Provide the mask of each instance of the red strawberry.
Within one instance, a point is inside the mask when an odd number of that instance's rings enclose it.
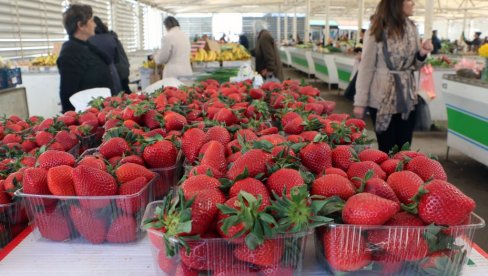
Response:
[[[401,151],[397,153],[393,156],[393,159],[403,160],[406,158],[412,159],[419,156],[426,156],[422,153],[413,151]]]
[[[207,175],[215,178],[218,179],[222,178],[224,176],[223,173],[216,169],[207,165],[199,165],[194,167],[193,167],[188,174],[188,178],[198,175]],[[210,171],[210,175],[209,173]]]
[[[246,141],[253,141],[257,139],[257,135],[250,129],[239,129],[234,135],[234,139],[237,139],[239,135]]]
[[[20,143],[22,142],[22,138],[19,135],[15,134],[6,134],[2,141],[5,144],[16,143]]]
[[[299,134],[303,132],[305,128],[305,124],[304,120],[300,117],[297,117],[285,125],[284,126],[284,130],[286,134]]]
[[[65,165],[73,167],[75,163],[75,159],[72,155],[68,153],[63,151],[51,150],[47,150],[39,156],[37,161],[38,163],[40,168],[44,168],[47,169],[58,166],[63,165]]]
[[[182,130],[185,125],[187,125],[187,121],[186,118],[182,115],[178,113],[169,111],[165,113],[164,118],[165,125],[164,125],[167,131],[176,130]]]
[[[359,188],[361,183],[357,180],[352,178],[364,178],[366,174],[369,170],[373,170],[373,174],[372,178],[376,178],[385,179],[386,175],[379,165],[372,161],[364,161],[360,162],[352,163],[349,167],[347,171],[348,176],[356,187],[357,188]]]
[[[388,177],[387,182],[401,202],[401,203],[408,204],[412,203],[411,198],[417,194],[419,187],[423,184],[423,180],[418,176],[414,173],[409,171],[402,171],[398,172],[394,172]]]
[[[154,173],[143,166],[138,164],[132,163],[125,163],[116,169],[116,174],[117,180],[121,183],[125,183],[129,181],[133,180],[141,176],[145,177],[147,181],[151,181],[154,176]]]
[[[238,120],[237,116],[229,109],[227,108],[221,108],[215,115],[214,120],[221,122],[226,124],[226,126],[230,126],[236,123]]]
[[[25,171],[18,171],[13,173],[12,173],[6,178],[4,183],[3,185],[5,189],[9,194],[11,196],[13,196],[15,191],[23,186],[20,184],[22,183],[24,172]]]
[[[348,125],[349,127],[353,126],[355,127],[359,130],[357,131],[362,131],[366,126],[366,125],[365,121],[360,119],[354,118],[349,118],[351,119],[347,119],[345,123],[347,127]]]
[[[289,112],[282,116],[281,121],[283,127],[287,125],[290,122],[295,119],[300,117],[300,115],[298,113],[294,112]]]
[[[47,182],[49,190],[53,195],[64,196],[75,196],[76,194],[74,187],[73,178],[73,168],[65,165],[61,165],[61,166],[50,168],[47,174]]]
[[[106,238],[108,228],[106,220],[104,218],[98,217],[96,213],[92,211],[87,209],[83,209],[75,205],[71,205],[69,212],[70,216],[75,228],[79,232],[82,237],[88,241],[93,244],[99,244],[104,242]]]
[[[230,168],[226,175],[229,179],[233,180],[244,172],[246,167],[250,177],[254,177],[261,173],[267,173],[267,163],[271,160],[272,156],[264,151],[259,149],[251,149],[234,162]]]
[[[49,143],[54,139],[54,135],[46,131],[40,131],[36,133],[35,138],[36,143],[39,147],[45,145]]]
[[[259,89],[254,89],[254,88],[249,91],[249,96],[250,94],[251,98],[256,99],[260,99],[264,98],[265,94],[263,90]]]
[[[215,141],[212,141],[208,142],[207,150],[206,150],[200,163],[201,165],[205,165],[216,169],[221,172],[225,172],[227,168],[227,164],[225,156],[225,147],[219,142]]]
[[[327,261],[333,270],[338,271],[356,271],[368,265],[371,261],[371,251],[367,248],[365,239],[358,230],[351,228],[340,227],[336,228],[331,228],[326,231],[322,239],[322,245],[324,249],[324,254]]]
[[[348,178],[347,173],[344,171],[338,168],[334,168],[333,167],[325,169],[325,175],[332,174],[336,174],[342,176],[346,178]]]
[[[36,158],[33,156],[23,156],[20,161],[22,165],[24,165],[26,167],[34,167],[36,163]]]
[[[332,163],[333,167],[339,168],[345,171],[347,171],[349,167],[353,162],[353,157],[355,153],[353,149],[349,146],[343,145],[341,145],[332,150]]]
[[[80,165],[73,170],[73,180],[75,191],[78,196],[104,196],[113,195],[117,194],[117,184],[114,178],[109,174],[107,172],[90,167],[82,165]]]
[[[105,162],[101,159],[94,156],[87,156],[78,162],[78,166],[81,165],[82,165],[94,168],[105,171],[107,171],[107,168]]]
[[[235,182],[232,186],[229,191],[229,198],[236,197],[242,190],[253,195],[257,198],[258,196],[262,196],[262,209],[271,204],[270,203],[270,196],[268,191],[265,185],[260,181],[256,179],[252,178],[246,178]]]
[[[5,189],[3,185],[3,180],[0,180],[0,205],[6,204],[10,204],[12,201],[11,197],[10,196],[6,191],[5,193]],[[0,208],[0,213],[4,212],[3,211],[3,208]]]
[[[221,242],[217,241],[189,241],[188,244],[190,248],[190,252],[188,253],[184,250],[180,250],[180,255],[182,263],[190,268],[197,270],[212,270],[219,267],[223,265],[222,262],[227,262],[232,260],[232,249],[227,247],[226,245]]]
[[[378,164],[380,164],[385,161],[388,160],[388,155],[385,153],[379,150],[375,149],[366,149],[362,151],[361,151],[358,156],[361,162],[362,161],[372,161]]]
[[[57,142],[54,142],[52,143],[48,146],[49,151],[50,150],[65,151],[64,146],[61,144]]]
[[[269,266],[277,264],[281,259],[283,255],[284,251],[284,247],[282,243],[279,239],[275,240],[265,240],[263,244],[260,245],[253,250],[249,248],[244,244],[238,246],[234,251],[234,256],[238,259],[250,263],[261,266]]]
[[[47,181],[47,171],[42,168],[29,168],[24,171],[23,178],[23,182],[22,180],[23,185],[24,193],[29,194],[47,195],[50,194]]]
[[[354,185],[345,177],[335,174],[328,174],[316,179],[313,183],[311,189],[311,195],[319,195],[327,197],[338,196],[343,199],[346,200],[355,194],[356,192]]]
[[[288,196],[292,188],[295,187],[305,185],[304,181],[299,171],[292,169],[284,168],[280,169],[269,176],[266,184],[270,191],[274,192],[278,195],[281,196],[285,190]]]
[[[381,163],[381,167],[382,169],[386,174],[388,176],[396,171],[397,168],[399,163],[402,162],[398,159],[388,159]]]
[[[326,118],[332,121],[343,122],[341,121],[348,120],[350,116],[351,115],[343,113],[339,114],[338,113],[335,113],[331,114]]]
[[[40,212],[35,215],[35,224],[38,228],[40,233],[44,238],[55,241],[65,241],[69,239],[71,235],[69,220],[60,209],[56,209],[52,212]]]
[[[287,141],[294,143],[300,143],[304,141],[303,137],[302,137],[299,135],[288,135],[287,137]]]
[[[299,155],[303,165],[309,169],[313,173],[317,174],[321,172],[327,168],[332,167],[331,150],[328,144],[324,142],[315,142],[309,144],[300,150]]]
[[[99,148],[100,153],[106,158],[109,159],[115,156],[121,156],[125,153],[129,151],[130,151],[130,147],[128,143],[125,139],[119,137],[115,137],[108,140],[102,144]]]
[[[231,136],[229,132],[225,127],[219,126],[214,126],[210,128],[209,128],[206,134],[206,140],[209,141],[217,141],[221,143],[225,146],[226,145],[231,141]]]
[[[145,146],[142,156],[149,168],[164,168],[174,166],[176,163],[178,153],[177,149],[172,142],[166,140],[162,140],[155,143],[151,145]]]
[[[447,176],[445,171],[441,164],[437,161],[423,156],[413,158],[410,162],[407,163],[407,169],[415,173],[421,177],[425,181],[426,181],[432,178],[447,181]]]
[[[182,263],[181,263],[176,267],[175,276],[198,276],[200,271],[192,269],[188,267]],[[170,273],[166,275],[174,275]]]
[[[373,178],[366,181],[364,189],[364,192],[374,194],[383,198],[399,203],[401,203],[394,191],[384,180],[377,178]]]
[[[315,138],[319,133],[320,132],[314,131],[305,131],[300,134],[304,141],[309,142],[313,142]]]
[[[474,200],[467,196],[461,191],[453,185],[445,181],[436,179],[425,185],[424,189],[427,193],[421,196],[420,202],[418,204],[418,213],[420,218],[427,224],[435,223],[437,225],[445,225],[450,226],[462,224],[470,215],[475,208],[475,204]]]
[[[107,237],[106,235],[107,242],[114,243],[128,243],[137,240],[138,226],[135,219],[131,216],[122,215],[114,219],[108,230]]]
[[[137,196],[121,199],[117,199],[116,202],[117,206],[123,210],[127,213],[130,214],[136,213],[141,207],[145,207],[146,204],[145,200],[147,197],[143,196]],[[141,193],[142,189],[146,186],[148,182],[145,177],[141,176],[133,180],[124,183],[119,187],[118,194],[121,195],[133,195]],[[144,193],[148,193],[147,189]]]
[[[260,273],[265,276],[293,276],[293,269],[288,267],[282,267],[282,266],[278,264],[279,265],[270,266],[266,266],[261,268]]]
[[[167,275],[174,275],[176,274],[177,264],[176,258],[169,258],[166,254],[165,250],[163,249],[158,251],[158,264],[160,269]],[[194,276],[198,276],[198,272],[196,270]],[[180,263],[179,266],[184,266],[184,265]],[[185,273],[183,274],[179,274],[182,275],[189,275]]]
[[[353,196],[348,199],[342,211],[342,217],[345,223],[349,224],[364,225],[382,225],[400,210],[400,205],[396,202],[368,193],[361,193]]]
[[[304,109],[306,111],[311,111],[316,114],[319,115],[323,114],[324,108],[325,107],[321,104],[317,103],[306,103]]]
[[[246,224],[245,226],[242,222],[236,224],[229,227],[225,233],[222,228],[223,226],[223,220],[229,217],[229,215],[225,215],[220,211],[218,214],[218,223],[217,230],[219,234],[221,237],[229,239],[237,237],[237,234],[245,229],[246,229]],[[239,200],[237,196],[228,199],[224,204],[227,206],[237,210],[241,210],[241,203]],[[239,239],[235,240],[234,239],[230,241],[233,241],[239,243],[243,242]],[[260,206],[259,209],[264,210],[265,207]]]
[[[57,133],[54,138],[56,142],[60,143],[63,147],[65,151],[68,151],[74,147],[79,143],[79,141],[75,134],[71,133],[67,132],[69,131],[62,130]]]
[[[226,200],[224,194],[220,190],[214,189],[206,189],[202,190],[196,194],[195,199],[192,205],[191,210],[192,226],[190,235],[194,235],[203,234],[211,227],[218,213],[217,204],[223,204]]]
[[[221,185],[219,181],[216,179],[212,177],[205,175],[198,175],[189,178],[184,181],[181,185],[181,189],[183,192],[185,196],[185,198],[190,199],[201,191],[207,189],[213,189],[217,190]]]
[[[182,140],[182,144],[181,148],[186,158],[191,164],[195,162],[198,156],[201,147],[205,144],[206,140],[206,135],[203,130],[197,128],[193,128],[186,131],[183,135]]]
[[[30,140],[24,140],[21,145],[23,151],[25,152],[29,152],[37,147],[37,144],[34,142]]]
[[[119,164],[132,163],[141,165],[145,165],[145,163],[141,156],[135,155],[130,155],[128,156],[122,157],[119,162]]]
[[[144,122],[144,125],[150,129],[154,129],[159,128],[161,127],[163,120],[163,115],[158,112],[158,111],[153,109],[149,109],[143,116],[142,118]]]

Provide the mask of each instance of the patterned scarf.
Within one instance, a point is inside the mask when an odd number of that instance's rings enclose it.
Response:
[[[394,114],[401,113],[403,120],[407,120],[410,114],[414,109],[416,103],[417,103],[415,78],[414,75],[416,55],[418,51],[418,41],[419,39],[416,27],[412,21],[407,20],[405,28],[405,34],[400,38],[394,37],[390,38],[386,38],[386,29],[383,34],[383,53],[388,70],[389,68],[387,90],[386,90],[377,114],[375,130],[379,133],[387,130]]]

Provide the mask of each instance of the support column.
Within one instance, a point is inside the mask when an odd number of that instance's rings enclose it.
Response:
[[[288,14],[286,12],[286,7],[285,5],[284,21],[284,38],[287,42],[288,40]]]
[[[307,0],[306,3],[306,9],[305,26],[305,33],[304,42],[306,43],[310,41],[310,36],[309,38],[310,30],[310,25],[311,7],[311,0]]]
[[[298,42],[297,37],[297,9],[296,4],[297,6],[296,0],[295,0],[294,9],[293,25],[292,28],[293,40],[294,38],[295,42]]]
[[[434,7],[434,0],[426,0],[425,7],[425,11],[424,30],[424,39],[429,37],[430,39],[433,28]]]
[[[279,45],[281,42],[281,26],[280,21],[281,13],[282,9],[280,4],[279,7],[279,12],[277,18],[277,44]]]
[[[327,45],[330,37],[330,23],[329,25],[330,17],[329,18],[330,10],[330,0],[325,0],[325,20],[324,41],[324,45]]]
[[[462,31],[464,34],[465,39],[466,37],[466,33],[467,17],[467,9],[464,9],[464,13],[463,22]]]
[[[356,44],[358,44],[360,39],[360,34],[363,24],[364,5],[364,0],[358,0],[358,31],[356,37]]]

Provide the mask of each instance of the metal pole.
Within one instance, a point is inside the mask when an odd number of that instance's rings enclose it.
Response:
[[[299,42],[297,40],[297,9],[296,4],[297,6],[296,0],[295,0],[294,9],[293,25],[292,28],[293,40],[294,38],[295,42]]]
[[[285,5],[284,21],[284,40],[288,41],[288,14],[286,12],[286,7]]]
[[[306,9],[305,26],[305,33],[304,42],[306,43],[310,41],[310,35],[309,37],[310,31],[310,25],[311,7],[311,0],[307,0],[306,5]]]
[[[424,31],[424,39],[430,37],[433,29],[433,25],[434,7],[434,0],[426,0],[425,7],[425,12]]]
[[[282,8],[280,4],[279,7],[279,12],[277,18],[277,41],[278,43],[276,44],[280,44],[281,42],[281,24],[280,20],[281,12]]]
[[[364,0],[358,0],[358,31],[356,37],[356,44],[358,44],[360,39],[360,33],[362,29],[363,20],[364,8]]]

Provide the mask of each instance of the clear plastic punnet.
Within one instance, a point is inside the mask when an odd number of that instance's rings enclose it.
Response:
[[[0,204],[0,249],[4,247],[24,229],[28,226],[28,218],[23,204],[21,200],[17,200],[13,202],[8,204]],[[1,193],[7,193],[5,192],[0,192]]]
[[[156,176],[137,193],[130,195],[100,196],[63,196],[47,195],[25,194],[22,189],[16,191],[15,195],[22,198],[25,203],[30,222],[35,228],[34,234],[37,238],[60,242],[86,242],[94,244],[107,243],[129,243],[139,240],[144,236],[144,232],[138,227],[141,223],[146,206],[153,200],[153,187],[160,176]]]
[[[156,183],[154,187],[154,200],[158,200],[163,198],[169,191],[172,188],[176,187],[178,183],[183,175],[184,171],[183,166],[184,160],[182,151],[179,151],[175,165],[170,167],[162,168],[151,168],[150,170],[157,173],[160,177]]]
[[[165,237],[161,230],[149,228],[147,230],[156,270],[156,275],[278,275],[282,276],[289,275],[302,275],[306,242],[308,238],[312,238],[313,230],[287,235],[283,235],[270,239],[266,239],[263,245],[259,246],[254,250],[250,250],[242,239],[207,238],[191,239],[186,240],[186,246],[180,241],[174,238]],[[143,222],[154,217],[157,206],[161,205],[162,201],[151,202],[146,209]],[[145,230],[144,223],[140,227]]]
[[[323,266],[324,274],[339,275],[350,273],[357,275],[459,275],[468,261],[472,247],[475,231],[485,226],[484,220],[472,212],[469,221],[462,225],[448,227],[426,226],[377,226],[332,224],[318,228],[315,235],[316,260]]]

